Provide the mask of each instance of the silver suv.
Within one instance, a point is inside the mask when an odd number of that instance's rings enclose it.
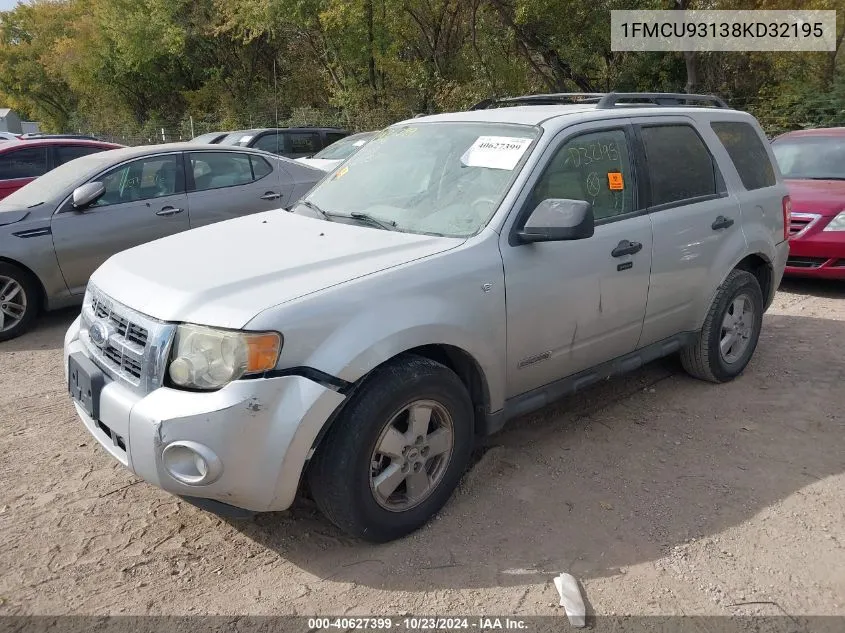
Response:
[[[612,93],[604,96],[541,95],[483,104],[470,111],[416,118],[385,129],[287,212],[281,209],[207,226],[118,253],[93,273],[81,314],[66,333],[65,350],[69,387],[82,422],[111,455],[143,479],[211,511],[229,513],[284,510],[303,481],[326,516],[344,531],[376,542],[394,539],[417,529],[447,501],[465,470],[476,438],[499,430],[506,421],[610,376],[678,351],[690,374],[714,382],[730,381],[745,369],[757,345],[763,316],[781,279],[786,259],[789,199],[766,139],[754,118],[708,96]]]

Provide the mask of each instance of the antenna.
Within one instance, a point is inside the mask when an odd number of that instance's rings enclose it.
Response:
[[[278,132],[279,125],[278,106],[277,74],[276,67],[276,59],[274,55],[273,64],[274,92],[275,125],[276,129],[276,155],[280,154],[280,149],[279,145],[280,141],[280,136]]]

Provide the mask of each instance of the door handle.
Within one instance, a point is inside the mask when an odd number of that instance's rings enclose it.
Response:
[[[161,209],[160,211],[156,212],[157,216],[167,217],[175,215],[183,212],[183,209],[169,206]]]
[[[263,194],[265,195],[260,196],[261,199],[266,200],[273,200],[277,199],[281,197],[281,194],[270,191]]]
[[[732,226],[734,224],[734,220],[721,215],[716,218],[716,220],[712,223],[711,228],[714,230],[718,230]]]
[[[620,257],[626,255],[632,255],[638,252],[642,249],[642,244],[638,242],[631,242],[627,240],[621,240],[611,253],[612,257]]]

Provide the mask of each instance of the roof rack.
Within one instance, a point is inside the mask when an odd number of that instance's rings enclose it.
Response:
[[[673,106],[688,105],[692,102],[701,102],[706,106],[729,109],[727,103],[717,96],[711,95],[676,93],[665,93],[611,92],[602,97],[597,104],[596,109],[610,109],[618,106],[644,105],[669,107]],[[618,103],[621,101],[646,101],[646,104]]]
[[[478,110],[487,109],[494,106],[501,105],[511,106],[518,105],[549,105],[568,104],[591,103],[598,103],[600,99],[606,96],[606,93],[552,93],[548,94],[540,94],[501,98],[492,98],[486,99],[472,106],[469,110]]]
[[[686,105],[697,102],[706,107],[713,107],[729,109],[727,103],[717,96],[709,95],[678,93],[616,92],[608,93],[559,93],[528,95],[504,98],[492,98],[486,99],[474,105],[470,110],[480,110],[498,106],[529,105],[590,104],[596,104],[596,109],[611,109],[615,107],[635,107],[639,106],[666,107]]]

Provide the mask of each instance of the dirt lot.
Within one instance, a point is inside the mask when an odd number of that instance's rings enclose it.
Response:
[[[292,512],[264,515],[250,522],[227,523],[141,482],[106,455],[77,420],[64,387],[60,346],[73,312],[48,316],[35,331],[0,348],[0,614],[474,614],[561,614],[551,579],[559,571],[570,571],[582,581],[590,610],[598,614],[845,614],[845,285],[790,282],[779,293],[767,317],[757,354],[744,376],[729,385],[713,386],[685,377],[674,360],[662,361],[515,422],[497,437],[438,518],[406,540],[378,547],[346,539],[303,500]]]

